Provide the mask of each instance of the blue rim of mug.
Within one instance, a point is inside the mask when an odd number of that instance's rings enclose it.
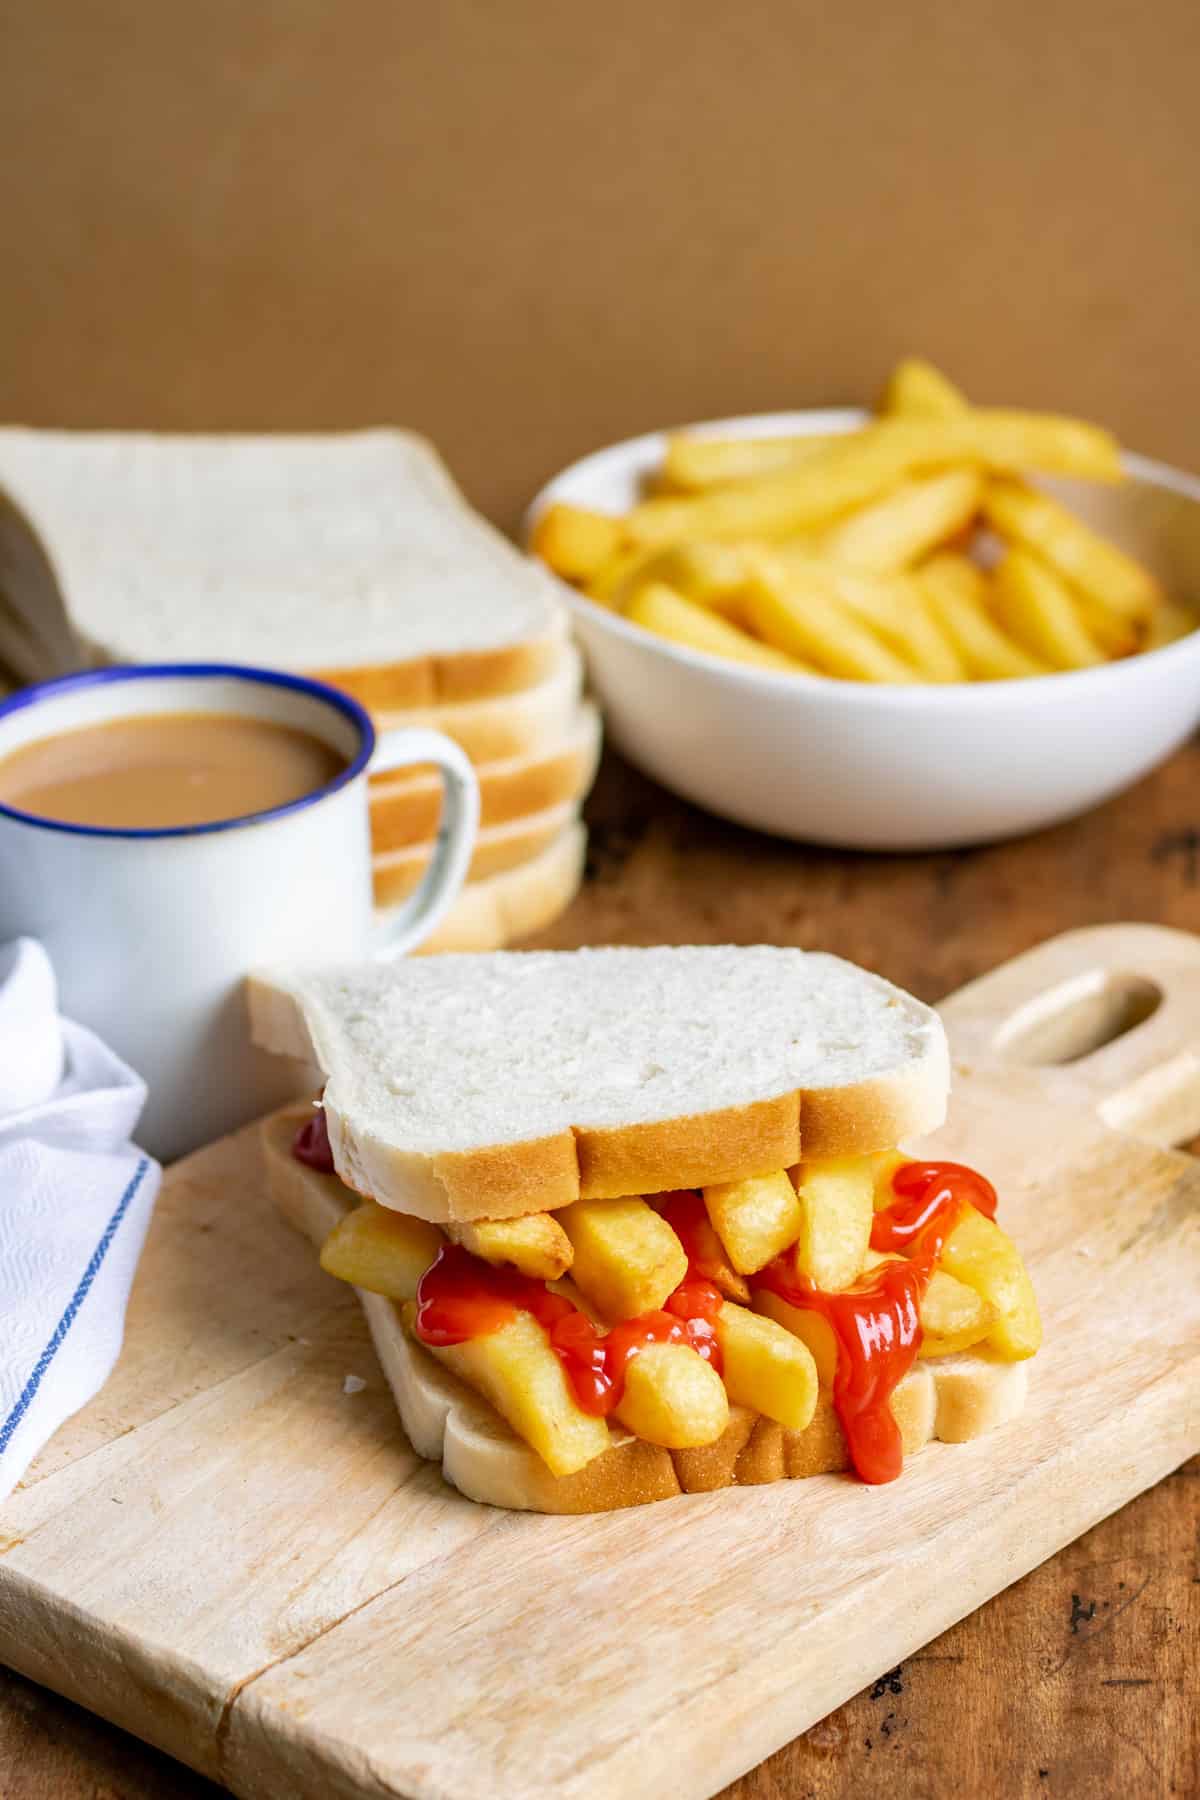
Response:
[[[375,748],[376,736],[370,716],[359,703],[343,691],[309,677],[254,666],[229,663],[111,664],[53,679],[22,689],[0,703],[0,725],[12,715],[56,696],[112,683],[157,679],[232,680],[299,692],[328,705],[351,723],[359,733],[359,748],[347,767],[326,784],[283,805],[235,817],[190,825],[153,828],[128,828],[87,825],[48,818],[0,802],[0,817],[60,833],[113,840],[144,840],[200,836],[229,831],[273,821],[301,811],[345,787],[366,770]]]

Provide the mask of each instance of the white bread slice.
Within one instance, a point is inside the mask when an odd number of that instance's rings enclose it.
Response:
[[[498,647],[437,652],[407,662],[358,667],[323,668],[307,671],[351,694],[371,711],[457,704],[520,692],[547,680],[559,665],[569,630],[565,611],[559,611],[536,637]]]
[[[251,1029],[261,1047],[314,1062],[326,1074],[325,1109],[337,1172],[349,1186],[399,1210],[436,1221],[514,1216],[561,1207],[582,1196],[599,1198],[706,1185],[791,1166],[803,1157],[857,1154],[893,1147],[905,1137],[935,1128],[944,1118],[949,1072],[945,1032],[936,1013],[883,980],[831,955],[762,945],[534,952],[431,958],[263,976],[251,985]]]
[[[502,696],[397,711],[373,710],[373,720],[379,732],[422,725],[441,731],[455,740],[475,763],[532,755],[546,742],[561,739],[568,729],[579,705],[583,678],[582,658],[573,645],[562,644],[555,658],[550,673],[536,685]]]
[[[480,764],[475,768],[480,790],[480,825],[484,830],[535,814],[568,801],[580,802],[592,786],[598,764],[601,744],[600,714],[593,704],[585,701],[577,710],[564,736],[551,739],[529,754]],[[436,835],[442,803],[442,781],[434,769],[428,768],[371,777],[369,788],[372,845],[377,853],[422,843]]]
[[[506,872],[540,854],[566,830],[578,813],[577,802],[568,801],[527,817],[479,830],[468,869],[468,880],[477,881]],[[372,858],[374,901],[378,909],[397,903],[413,891],[424,874],[434,847],[430,842],[377,853]]]
[[[224,659],[330,673],[372,706],[411,706],[514,690],[544,676],[564,635],[564,611],[553,581],[470,509],[431,447],[413,434],[385,429],[336,434],[196,436],[0,429],[0,482],[41,540],[57,575],[64,612],[81,641],[83,661]],[[6,590],[9,603],[31,620],[46,610],[20,579]]]
[[[420,956],[453,952],[483,952],[497,950],[545,928],[573,902],[582,881],[587,839],[584,826],[576,820],[540,854],[510,870],[479,881],[466,883],[432,934],[413,953]],[[385,927],[389,916],[388,908],[376,912],[376,920]]]
[[[444,1478],[471,1500],[508,1508],[548,1513],[578,1513],[618,1509],[696,1491],[765,1483],[845,1469],[848,1463],[844,1439],[828,1396],[822,1393],[814,1420],[804,1432],[792,1432],[742,1407],[732,1407],[729,1427],[720,1441],[704,1449],[672,1452],[613,1430],[611,1447],[575,1475],[557,1479],[483,1398],[446,1369],[404,1329],[400,1307],[388,1298],[358,1290],[379,1359],[396,1401],[404,1431],[417,1454],[442,1465]],[[969,1352],[918,1362],[898,1387],[891,1401],[907,1457],[935,1437],[957,1443],[976,1437],[1019,1415],[1027,1390],[1027,1363],[1003,1363],[984,1353]],[[302,1106],[264,1121],[262,1139],[271,1196],[289,1222],[318,1247],[356,1199],[334,1176],[322,1175],[297,1162],[289,1151],[297,1128],[309,1114]]]

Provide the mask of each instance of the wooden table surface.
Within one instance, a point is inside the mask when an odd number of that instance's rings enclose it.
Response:
[[[729,1800],[968,1800],[986,1797],[1200,1795],[1200,1458],[1195,1459],[865,1691],[726,1791]],[[1200,931],[1200,744],[1192,744],[1137,789],[1080,821],[1010,845],[963,853],[881,858],[804,849],[734,828],[681,804],[609,755],[588,810],[593,833],[588,882],[574,909],[541,940],[545,944],[768,941],[824,948],[869,965],[932,1001],[1043,938],[1077,925],[1140,919]],[[218,1800],[221,1790],[45,1691],[0,1670],[0,1794],[7,1800]]]

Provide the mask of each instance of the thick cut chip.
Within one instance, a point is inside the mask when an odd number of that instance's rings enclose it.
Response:
[[[923,1334],[919,1354],[927,1358],[943,1356],[967,1349],[983,1340],[998,1320],[997,1308],[979,1293],[939,1267],[935,1267],[919,1303],[919,1318]],[[895,1254],[881,1254],[870,1250],[865,1267],[869,1270],[883,1263],[904,1260]]]
[[[999,622],[1032,654],[1059,671],[1100,665],[1106,657],[1087,631],[1074,604],[1070,590],[1057,575],[1030,552],[1014,548],[1005,555],[994,574],[993,603]]]
[[[640,553],[640,562],[634,565],[624,581],[615,584],[610,596],[612,604],[619,609],[627,604],[643,584],[660,582],[677,594],[701,606],[723,612],[732,612],[732,600],[745,581],[744,555],[738,546],[716,542],[693,541],[671,546],[664,550]]]
[[[807,1348],[813,1360],[820,1387],[827,1390],[831,1387],[837,1370],[838,1353],[836,1337],[832,1327],[824,1316],[811,1309],[795,1307],[769,1289],[754,1290],[753,1301],[755,1311],[795,1336]]]
[[[897,1197],[891,1181],[897,1170],[912,1162],[913,1158],[898,1150],[873,1153],[866,1159],[871,1167],[874,1186],[873,1204],[876,1211],[892,1206]]]
[[[972,522],[980,503],[983,483],[975,469],[953,469],[919,480],[911,480],[834,526],[821,540],[823,554],[854,567],[881,573],[900,572],[963,530]]]
[[[1064,589],[1069,592],[1074,607],[1088,635],[1108,657],[1113,659],[1131,655],[1139,648],[1149,625],[1169,604],[1165,599],[1157,606],[1149,621],[1144,625],[1112,613],[1079,589],[1067,589],[1063,582]]]
[[[1033,1355],[1042,1343],[1042,1328],[1033,1286],[1016,1245],[999,1226],[972,1207],[965,1208],[945,1241],[940,1262],[947,1273],[974,1289],[995,1307],[999,1316],[988,1334],[988,1342],[1005,1360],[1020,1360]]]
[[[367,1199],[343,1217],[326,1239],[320,1254],[321,1265],[326,1272],[354,1286],[401,1302],[413,1300],[421,1276],[434,1261],[445,1239],[434,1225],[380,1205]]]
[[[644,573],[655,560],[659,552],[652,547],[625,545],[618,549],[581,583],[582,591],[590,598],[614,610],[622,610]]]
[[[803,1431],[813,1419],[819,1388],[817,1367],[804,1341],[771,1318],[728,1303],[721,1307],[717,1328],[723,1359],[724,1382],[731,1402],[754,1410],[792,1430]]]
[[[986,607],[991,587],[985,575],[967,557],[943,551],[923,565],[918,573],[935,616],[954,645],[972,678],[979,680],[1019,679],[1050,672],[1050,665],[1038,659],[996,624]]]
[[[687,1259],[681,1243],[667,1222],[639,1197],[576,1202],[556,1214],[573,1247],[572,1279],[603,1319],[612,1323],[660,1308],[687,1273]]]
[[[547,1213],[535,1213],[509,1219],[452,1224],[446,1227],[448,1237],[473,1254],[493,1264],[509,1264],[525,1275],[535,1279],[553,1280],[562,1276],[571,1266],[573,1253],[569,1239],[558,1221]]]
[[[944,683],[968,679],[967,665],[948,634],[937,620],[924,589],[918,581],[903,573],[880,578],[858,570],[837,570],[832,577],[837,594],[859,618],[868,623],[927,681]]]
[[[804,1162],[794,1171],[801,1221],[795,1248],[796,1270],[824,1290],[837,1290],[851,1285],[864,1266],[868,1251],[874,1208],[875,1176],[871,1159],[862,1156]]]
[[[1025,412],[1014,409],[969,407],[960,413],[886,418],[873,428],[881,444],[890,444],[907,456],[909,470],[963,463],[977,464],[1004,473],[1030,469],[1116,483],[1121,477],[1119,449],[1114,436],[1104,428],[1065,416]]]
[[[558,574],[570,581],[585,581],[603,567],[620,549],[623,535],[621,519],[560,502],[548,507],[538,520],[532,532],[531,548]]]
[[[661,474],[663,488],[680,492],[693,492],[783,471],[826,449],[835,439],[823,435],[759,438],[716,438],[680,433],[668,438]]]
[[[998,1319],[997,1309],[977,1292],[940,1269],[935,1269],[919,1305],[919,1316],[923,1335],[918,1355],[930,1359],[965,1350],[986,1340]],[[821,1387],[830,1388],[837,1370],[838,1350],[834,1329],[824,1316],[810,1309],[794,1307],[774,1293],[759,1289],[753,1296],[756,1310],[801,1340],[811,1354]],[[879,1256],[868,1254],[867,1268],[899,1258]]]
[[[886,386],[881,404],[881,411],[886,414],[906,414],[910,416],[946,417],[967,412],[970,403],[957,387],[934,366],[920,358],[906,358],[896,365]]]
[[[966,1350],[986,1338],[998,1320],[997,1308],[982,1295],[942,1269],[935,1269],[920,1303],[919,1314],[923,1335],[919,1353],[922,1357],[931,1358]]]
[[[796,1240],[803,1223],[801,1207],[786,1173],[780,1169],[773,1174],[708,1186],[702,1191],[708,1215],[737,1272],[747,1275],[759,1270]]]
[[[760,668],[791,674],[814,672],[794,654],[786,654],[753,637],[701,605],[683,597],[661,582],[651,582],[636,593],[626,609],[626,617],[635,624],[684,647]]]
[[[1078,420],[999,409],[969,409],[958,416],[891,416],[830,443],[826,448],[759,478],[741,480],[694,495],[650,499],[635,507],[623,522],[631,542],[665,544],[691,538],[778,538],[822,527],[883,494],[912,474],[967,463],[1007,472],[1031,468],[1103,480],[1120,479],[1119,453],[1112,434]]]
[[[557,1476],[572,1474],[609,1448],[611,1440],[606,1421],[583,1411],[574,1398],[562,1366],[544,1329],[530,1313],[518,1310],[513,1319],[495,1331],[453,1346],[431,1348],[432,1354],[486,1398]]]
[[[741,604],[747,621],[763,639],[788,655],[804,658],[824,673],[845,679],[912,684],[918,679],[917,670],[885,645],[838,596],[831,577],[815,563],[804,572],[765,552],[750,557],[750,574]]]
[[[910,465],[908,446],[877,444],[877,427],[832,442],[826,449],[758,479],[741,481],[686,497],[649,499],[634,508],[625,522],[632,542],[666,544],[696,538],[720,539],[775,538],[826,525],[853,507],[869,501],[901,479]]]
[[[988,485],[982,506],[987,520],[1001,536],[1034,552],[1062,577],[1120,618],[1138,620],[1148,617],[1162,595],[1156,580],[1130,556],[1100,536],[1057,501],[1018,482],[996,480]]]
[[[716,1441],[729,1423],[729,1397],[717,1371],[686,1344],[650,1344],[631,1358],[626,1373],[624,1393],[614,1416],[628,1430],[645,1441],[670,1449],[698,1448]]]

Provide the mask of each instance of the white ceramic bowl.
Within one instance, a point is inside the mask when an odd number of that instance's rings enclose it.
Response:
[[[1164,648],[1091,670],[1004,682],[896,687],[759,671],[672,645],[567,589],[571,611],[612,741],[634,762],[676,793],[732,820],[789,837],[857,849],[916,850],[963,846],[1026,832],[1078,814],[1136,782],[1200,725],[1200,632]],[[1040,483],[1154,569],[1173,592],[1200,602],[1200,480],[1138,456],[1127,455],[1128,481],[1114,487],[1064,480]],[[595,453],[568,468],[545,487],[529,509],[527,529],[552,500],[622,512],[637,500],[642,477],[659,464],[665,436],[652,433]],[[851,409],[763,415],[698,425],[695,430],[727,435],[822,433],[855,428],[867,416]]]

